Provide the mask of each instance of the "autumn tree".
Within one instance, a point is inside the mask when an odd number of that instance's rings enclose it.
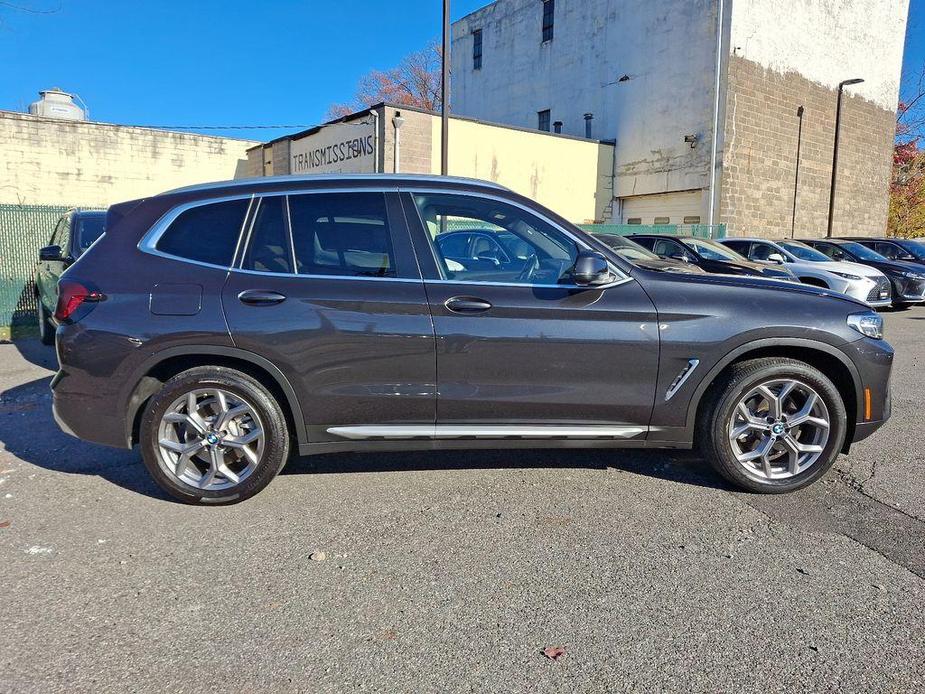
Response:
[[[888,232],[890,236],[916,237],[925,236],[925,151],[919,146],[925,127],[925,67],[914,77],[904,80],[903,94],[897,110],[897,122],[893,156],[888,225]]]
[[[406,56],[397,67],[384,71],[374,70],[363,76],[360,80],[353,100],[347,103],[335,103],[328,108],[328,118],[333,119],[368,108],[378,103],[385,102],[437,111],[441,109],[441,80],[442,52],[440,46],[433,40],[423,49]]]

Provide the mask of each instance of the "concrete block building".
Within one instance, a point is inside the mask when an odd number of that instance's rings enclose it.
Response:
[[[844,89],[833,232],[838,235],[880,234],[885,231],[893,135],[909,0],[658,0],[498,0],[454,23],[452,30],[452,112],[516,126],[615,141],[613,222],[625,223],[726,223],[729,232],[781,236],[817,236],[827,227],[838,84],[846,80],[865,80]]]

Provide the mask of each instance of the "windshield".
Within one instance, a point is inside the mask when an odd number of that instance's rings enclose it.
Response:
[[[745,258],[723,245],[711,240],[690,238],[681,240],[687,247],[693,250],[702,257],[708,260],[742,262]]]
[[[915,240],[896,240],[896,243],[909,253],[919,260],[925,260],[925,241]]]
[[[660,260],[659,256],[649,251],[637,243],[622,236],[611,234],[595,234],[595,238],[614,250],[618,255],[631,262],[638,260]]]
[[[856,242],[847,242],[839,244],[839,246],[859,259],[872,261],[889,262],[888,259],[876,252]]]
[[[75,246],[79,254],[86,250],[95,240],[101,236],[104,230],[105,219],[105,215],[94,215],[92,216],[79,216],[76,226],[76,238],[77,242]]]
[[[830,262],[831,258],[807,245],[801,242],[795,241],[782,241],[778,244],[797,258],[801,260],[813,262]]]

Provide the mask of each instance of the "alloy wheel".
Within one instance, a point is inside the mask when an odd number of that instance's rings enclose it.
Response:
[[[812,387],[800,381],[792,379],[773,379],[753,387],[739,400],[728,426],[728,438],[736,459],[748,475],[763,481],[791,478],[804,472],[820,460],[828,441],[831,427],[828,409],[824,401]]]
[[[261,460],[265,445],[264,429],[254,406],[242,397],[224,389],[206,388],[193,390],[177,398],[162,415],[158,428],[158,463],[165,472],[177,481],[201,490],[222,490],[238,485],[254,472]]]

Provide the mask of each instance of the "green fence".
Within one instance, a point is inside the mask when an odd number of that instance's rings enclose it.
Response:
[[[726,237],[726,224],[708,225],[703,224],[693,225],[650,225],[628,224],[591,224],[589,225],[580,225],[582,229],[591,233],[596,233],[620,235],[643,234],[665,234],[679,236],[690,236],[707,239],[717,239]]]
[[[36,307],[32,281],[39,249],[47,244],[60,217],[70,208],[66,206],[6,205],[0,205],[0,334],[8,334],[15,326],[30,325],[34,323]]]

